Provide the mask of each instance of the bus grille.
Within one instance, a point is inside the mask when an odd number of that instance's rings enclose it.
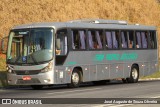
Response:
[[[40,84],[41,83],[38,79],[34,79],[34,78],[30,80],[26,80],[18,79],[18,80],[16,84],[22,84],[20,85],[31,84]]]
[[[35,75],[40,73],[42,71],[38,70],[34,70],[32,71],[13,71],[18,75]]]

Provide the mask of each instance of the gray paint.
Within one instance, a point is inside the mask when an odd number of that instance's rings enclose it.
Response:
[[[17,26],[16,26],[12,29],[17,29],[30,28],[34,28],[47,27],[51,27],[56,29],[63,28],[67,28],[65,27],[72,28],[82,28],[95,29],[99,28],[97,29],[126,29],[141,30],[156,30],[156,27],[155,26],[151,26],[137,25],[127,25],[111,24],[104,24],[88,23],[77,23],[73,22],[75,23],[67,22],[53,22],[49,23],[49,22],[47,23],[38,23],[28,24]]]
[[[37,78],[41,81],[42,84],[59,84],[70,83],[71,74],[74,68],[78,66],[82,67],[83,77],[83,82],[90,81],[119,78],[125,78],[129,77],[132,64],[137,63],[139,66],[140,76],[148,75],[158,70],[158,67],[154,67],[156,66],[154,65],[158,63],[158,51],[156,50],[125,50],[127,51],[121,50],[108,50],[104,51],[80,51],[78,52],[74,51],[70,51],[66,60],[63,66],[55,66],[53,72],[50,72],[42,74],[32,76],[32,77]],[[55,31],[61,28],[69,28],[88,29],[122,29],[131,30],[129,29],[136,30],[156,30],[156,27],[152,26],[135,25],[131,25],[107,24],[84,23],[68,22],[58,22],[54,23],[36,23],[17,26],[12,29],[34,28],[36,28],[51,27],[55,29]],[[133,61],[110,61],[104,60],[100,62],[101,61],[95,61],[93,60],[95,55],[98,54],[105,54],[103,55],[110,54],[121,54],[125,52],[126,53],[137,53],[138,55],[138,59]],[[19,79],[23,77],[12,74],[9,74],[9,78],[10,78],[14,80],[11,84],[15,84],[16,79]],[[44,83],[43,79],[47,79],[45,78],[51,78],[51,81],[48,83]],[[69,65],[68,62],[75,62],[78,64],[74,65]],[[25,84],[28,85],[32,85],[30,84]]]
[[[126,78],[130,76],[130,74],[131,66],[134,64],[138,64],[139,66],[140,77],[141,76],[149,75],[151,74],[158,70],[158,66],[156,67],[154,65],[158,63],[157,56],[157,50],[137,50],[119,51],[111,51],[109,50],[105,51],[92,51],[86,52],[88,51],[78,52],[73,52],[75,51],[70,52],[67,58],[63,67],[60,68],[71,67],[72,69],[77,66],[81,66],[83,71],[83,81],[87,81],[102,80],[107,79],[122,78]],[[129,53],[133,53],[133,52],[138,54],[138,59],[133,61],[110,61],[104,60],[101,62],[96,62],[92,60],[96,53],[97,54],[115,54]],[[72,66],[67,64],[69,61],[77,62],[77,64]],[[65,74],[67,75],[67,77],[68,79],[70,75]],[[84,70],[87,68],[89,70]],[[55,67],[56,69],[58,68],[56,67]],[[77,53],[79,54],[76,54]]]

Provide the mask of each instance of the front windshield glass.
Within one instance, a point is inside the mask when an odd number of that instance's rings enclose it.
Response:
[[[43,62],[51,60],[53,57],[53,29],[47,28],[40,28],[38,29],[27,29],[17,30],[13,30],[10,32],[8,46],[7,57],[7,61],[8,63],[19,64],[36,64],[43,63]]]

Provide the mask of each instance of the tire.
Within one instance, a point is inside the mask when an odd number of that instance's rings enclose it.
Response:
[[[127,78],[127,82],[130,83],[137,83],[139,78],[139,71],[137,66],[135,65],[133,65],[131,69],[130,76],[130,78]]]
[[[41,90],[43,87],[43,85],[31,85],[32,89],[37,90]]]
[[[82,79],[80,71],[77,69],[76,69],[72,72],[71,79],[71,84],[70,82],[69,87],[74,88],[80,87],[79,86],[81,82],[81,78]]]
[[[123,78],[122,77],[122,82],[125,83],[129,82],[126,80],[128,79]]]

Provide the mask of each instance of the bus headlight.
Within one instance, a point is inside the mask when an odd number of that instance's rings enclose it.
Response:
[[[6,69],[8,73],[15,73],[12,66],[8,66],[7,64]]]
[[[52,61],[50,62],[49,63],[46,67],[41,70],[41,73],[44,73],[52,70],[53,66],[53,62]]]
[[[7,72],[9,69],[8,65],[6,68]]]
[[[10,69],[7,70],[9,71],[7,72],[12,73],[12,70]]]
[[[8,68],[7,72],[8,70],[8,73],[15,73],[12,69]]]
[[[49,72],[48,67],[46,67],[42,69],[41,72],[42,73],[48,72],[48,70]]]

